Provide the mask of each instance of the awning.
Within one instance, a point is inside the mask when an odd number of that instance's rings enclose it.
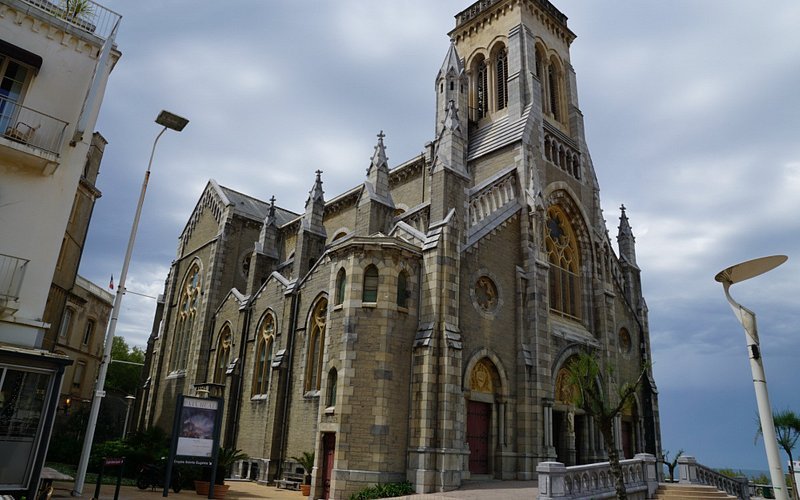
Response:
[[[0,53],[35,68],[37,72],[41,68],[42,62],[42,57],[17,46],[0,39]]]

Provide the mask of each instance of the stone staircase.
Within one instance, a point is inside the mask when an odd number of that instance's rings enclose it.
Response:
[[[695,499],[700,500],[723,499],[735,499],[736,497],[730,495],[711,486],[682,484],[668,484],[660,483],[655,496],[656,499]]]

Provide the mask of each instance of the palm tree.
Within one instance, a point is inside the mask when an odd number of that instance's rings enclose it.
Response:
[[[793,457],[792,451],[800,438],[800,417],[793,410],[785,410],[773,413],[773,418],[776,434],[777,442],[784,450],[789,458],[789,472],[794,499],[800,498],[798,494],[796,481],[794,476]],[[763,432],[759,427],[756,438]]]
[[[608,456],[611,473],[614,478],[617,500],[626,500],[627,497],[622,470],[619,460],[619,454],[614,442],[613,433],[613,425],[615,417],[621,413],[624,408],[632,403],[634,396],[648,369],[648,365],[644,366],[635,383],[626,383],[618,390],[618,403],[612,404],[598,382],[609,379],[610,368],[603,370],[597,356],[584,351],[573,357],[566,367],[568,384],[576,389],[572,392],[574,398],[573,403],[593,417],[601,433]]]
[[[311,473],[314,466],[315,454],[314,452],[303,452],[301,457],[292,456],[291,459],[297,462],[305,471],[305,484],[311,484]]]

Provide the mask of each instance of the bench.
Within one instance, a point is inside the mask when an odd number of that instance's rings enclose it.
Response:
[[[304,478],[303,474],[291,473],[286,473],[282,479],[275,481],[275,484],[278,489],[286,489],[299,490],[300,486],[303,482]]]

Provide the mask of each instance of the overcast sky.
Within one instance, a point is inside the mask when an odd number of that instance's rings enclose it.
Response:
[[[786,253],[790,260],[776,271],[733,287],[732,295],[758,314],[763,353],[773,406],[800,411],[798,388],[800,256],[800,1],[656,0],[603,1],[555,0],[577,37],[571,52],[590,151],[600,183],[602,204],[612,238],[617,232],[619,205],[625,203],[637,241],[638,260],[649,310],[655,377],[659,388],[663,445],[674,453],[679,447],[713,467],[767,469],[762,440],[754,443],[758,417],[743,333],[713,276],[731,264],[765,255]],[[117,41],[123,56],[111,76],[97,128],[109,140],[98,184],[104,196],[97,202],[80,273],[104,287],[113,273],[118,280],[138,192],[158,126],[152,121],[163,108],[191,119],[183,133],[167,132],[159,144],[128,281],[128,290],[154,296],[159,294],[177,247],[177,239],[208,179],[265,200],[274,194],[279,205],[300,213],[317,169],[321,169],[328,199],[363,181],[378,131],[385,131],[390,167],[417,155],[433,136],[434,80],[445,54],[454,14],[468,6],[468,0],[340,1],[242,1],[172,0],[168,2],[111,0],[102,3],[124,16]],[[132,344],[145,345],[156,301],[127,294],[117,330]]]

